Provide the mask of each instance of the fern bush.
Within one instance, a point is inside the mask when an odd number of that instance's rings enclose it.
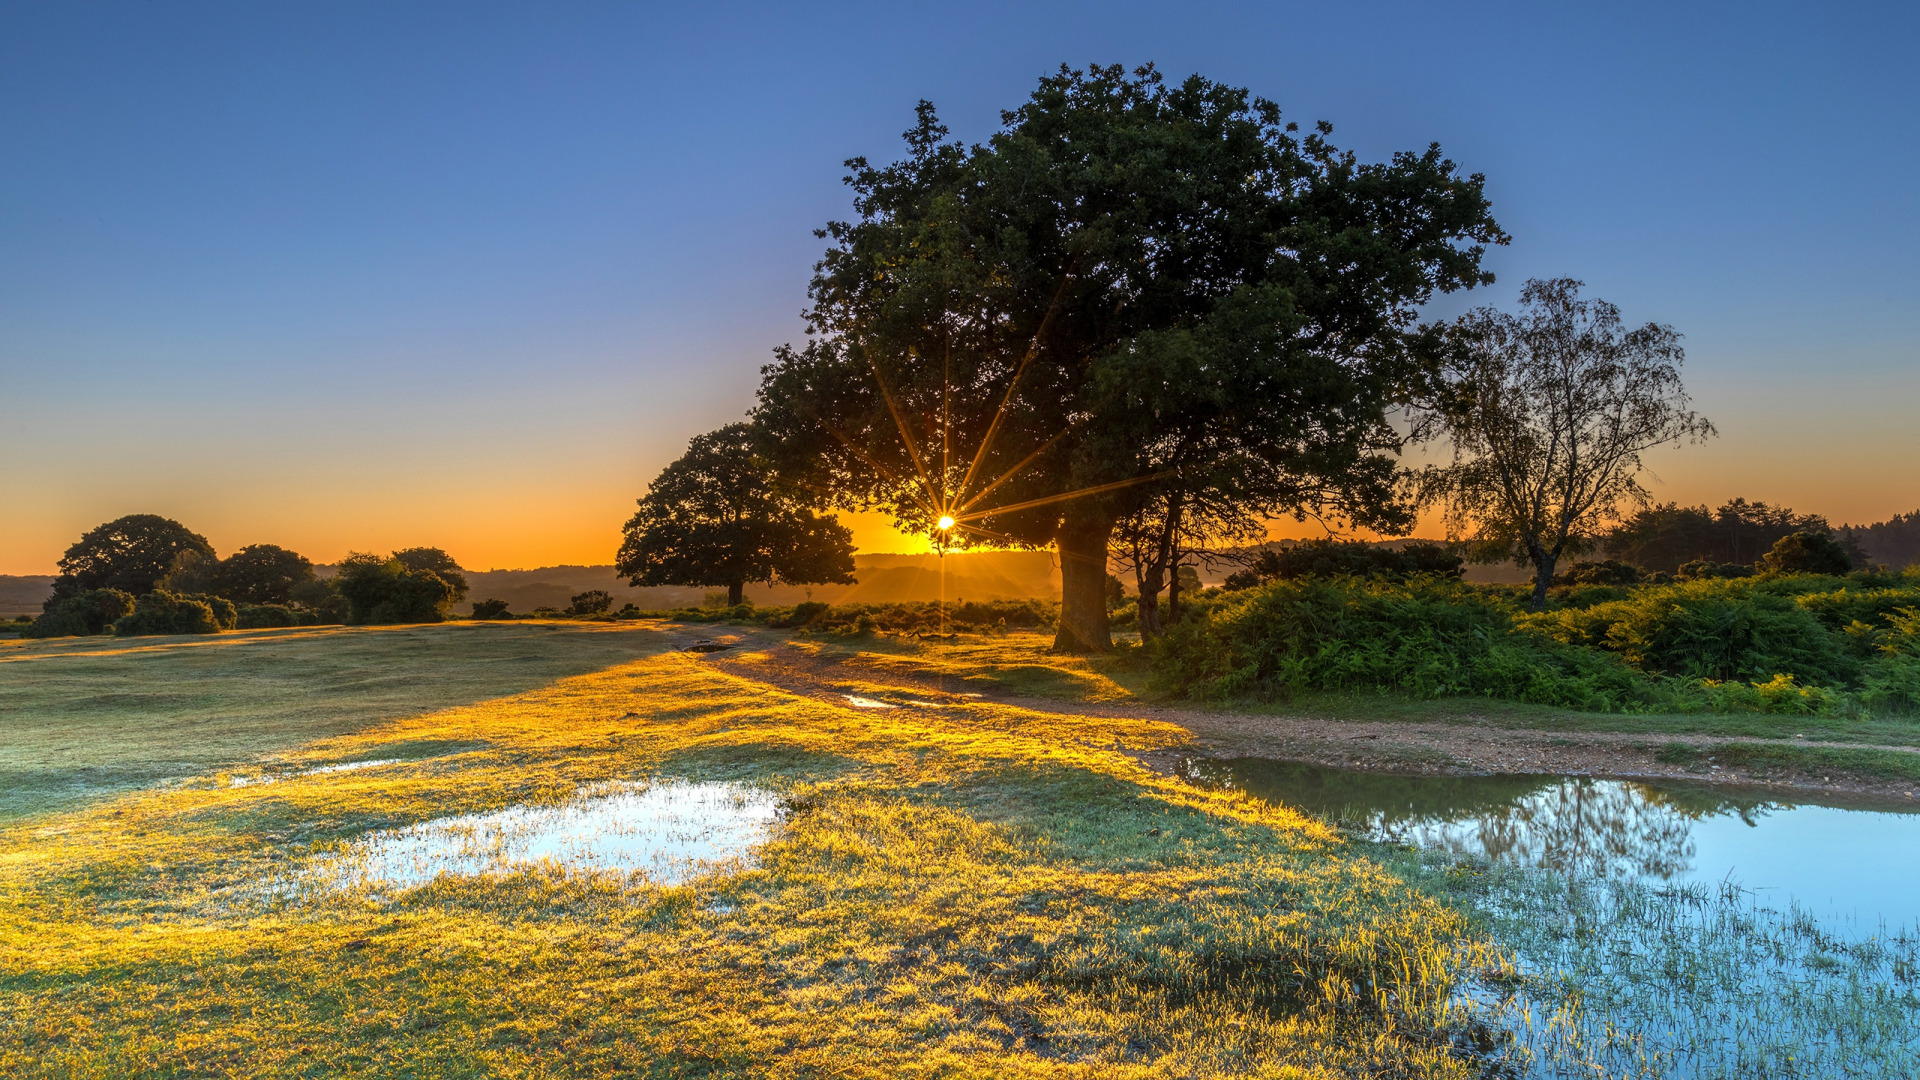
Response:
[[[1792,715],[1870,712],[1893,715],[1920,713],[1920,572],[1901,575],[1761,575],[1750,578],[1704,578],[1634,586],[1587,586],[1547,613],[1524,613],[1512,591],[1429,577],[1402,582],[1347,577],[1301,579],[1197,598],[1188,616],[1152,647],[1160,688],[1199,699],[1284,696],[1299,691],[1385,691],[1418,697],[1477,696],[1601,711],[1752,712]]]
[[[1570,646],[1517,624],[1512,608],[1486,592],[1448,578],[1422,577],[1403,582],[1350,578],[1283,580],[1195,605],[1192,616],[1173,627],[1153,646],[1161,687],[1196,698],[1275,697],[1303,690],[1381,690],[1425,698],[1471,695],[1588,709],[1642,708],[1660,699],[1660,685],[1606,653]]]

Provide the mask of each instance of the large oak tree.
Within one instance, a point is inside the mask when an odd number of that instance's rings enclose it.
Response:
[[[748,424],[734,424],[692,439],[686,454],[667,466],[652,483],[627,525],[615,568],[635,586],[671,585],[728,588],[729,604],[742,604],[746,582],[800,584],[851,583],[854,566],[850,530],[831,516],[818,516],[772,484],[767,464],[756,455],[754,436]]]
[[[61,573],[54,581],[48,609],[65,599],[91,590],[116,589],[136,596],[153,591],[158,581],[169,573],[183,556],[214,560],[215,553],[210,543],[178,522],[155,514],[133,514],[102,524],[82,535],[63,555],[59,562]]]
[[[779,350],[764,376],[756,422],[787,486],[848,508],[887,507],[905,528],[931,530],[964,542],[1058,547],[1064,578],[1058,647],[1078,651],[1110,648],[1105,601],[1107,548],[1116,520],[1157,488],[1185,485],[1239,500],[1252,515],[1314,509],[1331,497],[1364,521],[1390,517],[1395,435],[1386,412],[1423,370],[1416,310],[1432,293],[1483,284],[1482,246],[1506,239],[1490,217],[1481,176],[1462,176],[1436,147],[1367,164],[1331,145],[1326,124],[1304,135],[1272,103],[1197,76],[1169,86],[1150,68],[1094,67],[1048,77],[984,145],[954,141],[923,101],[903,159],[883,167],[849,161],[857,218],[822,230],[831,243],[811,282],[810,341]]]

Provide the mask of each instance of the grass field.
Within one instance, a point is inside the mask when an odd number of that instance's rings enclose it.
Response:
[[[0,756],[10,781],[0,839],[0,1075],[38,1077],[205,1076],[1475,1076],[1447,997],[1459,965],[1488,963],[1464,920],[1319,824],[1283,809],[1162,779],[1130,756],[1178,741],[1180,729],[1149,719],[1034,711],[957,696],[921,707],[873,708],[781,690],[753,673],[769,656],[670,652],[673,628],[520,625],[270,632],[209,638],[19,645],[0,653]],[[379,832],[464,813],[565,803],[584,787],[662,778],[744,781],[777,794],[785,817],[757,858],[677,886],[545,866],[501,877],[449,877],[392,898],[350,886],[287,892],[271,887]],[[952,671],[1085,698],[1128,691],[1094,667],[1021,658],[948,650]],[[874,648],[874,663],[927,663],[929,654]],[[381,768],[313,771],[377,759]]]
[[[656,629],[604,623],[464,623],[427,627],[323,628],[243,631],[202,638],[0,640],[0,824],[175,777],[187,777],[432,710],[508,695],[665,649],[669,639]]]

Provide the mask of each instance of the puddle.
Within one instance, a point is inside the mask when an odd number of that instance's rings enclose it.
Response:
[[[342,763],[317,767],[286,774],[265,774],[254,777],[231,776],[228,780],[227,787],[234,788],[263,785],[297,778],[358,770],[396,764],[408,759],[391,758]]]
[[[368,835],[340,854],[318,861],[303,874],[299,886],[344,889],[366,886],[385,896],[425,884],[442,875],[465,876],[503,875],[547,864],[567,871],[639,874],[656,883],[676,884],[724,865],[747,862],[750,849],[767,838],[780,813],[777,796],[763,789],[732,782],[599,785],[583,789],[566,803],[549,806],[517,806],[491,812],[453,816]]]
[[[1730,881],[1779,903],[1790,900],[1827,916],[1865,926],[1920,924],[1920,889],[1915,889],[1911,854],[1920,850],[1920,813],[1898,809],[1857,809],[1723,788],[1530,775],[1431,777],[1369,773],[1258,759],[1189,762],[1188,775],[1205,783],[1236,788],[1359,827],[1377,840],[1582,877],[1636,880],[1649,884],[1715,887]]]
[[[845,694],[843,696],[849,705],[856,708],[871,709],[895,709],[900,707],[899,705],[876,699],[857,695]]]

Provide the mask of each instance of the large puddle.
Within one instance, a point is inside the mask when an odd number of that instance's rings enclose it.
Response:
[[[1235,788],[1364,830],[1374,839],[1587,878],[1626,878],[1654,884],[1714,887],[1730,882],[1777,903],[1795,903],[1828,919],[1873,929],[1920,926],[1920,807],[1851,808],[1724,788],[1551,776],[1508,775],[1436,777],[1377,774],[1258,759],[1189,762],[1189,774],[1204,783]]]
[[[749,862],[752,848],[767,838],[781,811],[776,795],[763,789],[738,783],[661,781],[656,783],[604,785],[586,788],[564,803],[547,806],[516,806],[490,812],[453,816],[367,835],[341,853],[318,860],[300,876],[302,889],[366,889],[382,897],[429,883],[442,875],[465,877],[507,874],[544,867],[569,872],[637,874],[654,883],[677,884],[702,873]]]
[[[1425,851],[1451,876],[1463,868],[1493,940],[1525,976],[1516,982],[1467,979],[1460,999],[1483,1011],[1504,1041],[1499,1074],[1530,1077],[1915,1077],[1920,1069],[1920,814],[1903,806],[1859,807],[1707,787],[1552,776],[1407,777],[1246,759],[1188,762],[1189,777],[1309,811],[1379,840]]]

